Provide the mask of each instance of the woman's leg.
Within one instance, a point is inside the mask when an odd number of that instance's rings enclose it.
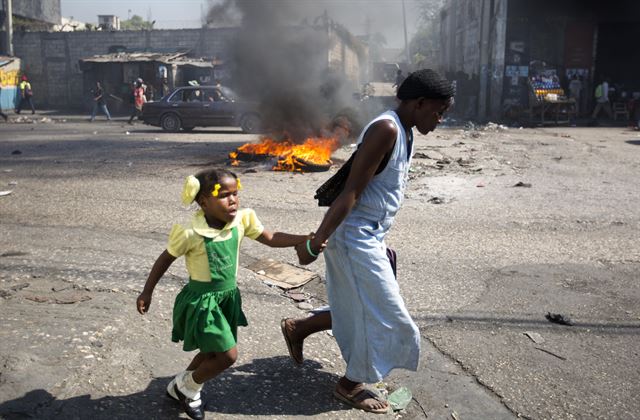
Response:
[[[289,318],[282,320],[281,328],[291,356],[296,363],[300,364],[304,361],[303,354],[303,341],[310,335],[322,331],[328,330],[332,328],[331,312],[328,310],[316,313],[308,317],[295,319]]]

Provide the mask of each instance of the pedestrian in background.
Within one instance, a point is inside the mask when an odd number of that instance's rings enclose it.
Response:
[[[576,111],[576,115],[580,117],[580,104],[582,87],[582,83],[577,74],[574,74],[569,84],[569,89],[570,97],[574,99],[575,103]]]
[[[97,80],[95,89],[93,92],[93,107],[91,116],[90,120],[92,123],[95,119],[98,108],[100,108],[107,118],[108,121],[111,121],[111,116],[107,107],[104,89],[102,88],[101,83]]]
[[[401,69],[398,69],[396,75],[395,81],[392,87],[396,89],[396,93],[400,87],[402,83],[405,79],[405,77]]]
[[[32,99],[33,94],[31,84],[30,84],[26,75],[21,76],[21,81],[19,85],[20,97],[20,101],[16,113],[20,115],[22,108],[26,103],[31,109],[33,114],[35,114],[35,109],[33,104]]]
[[[135,83],[132,94],[133,96],[133,108],[132,113],[128,122],[129,124],[133,124],[133,119],[140,116],[142,112],[143,107],[147,100],[146,99],[144,88],[144,84],[142,79],[138,78]]]
[[[591,117],[594,122],[597,118],[601,110],[604,110],[610,120],[613,119],[613,114],[609,98],[609,79],[605,79],[596,87],[595,92],[596,105]]]

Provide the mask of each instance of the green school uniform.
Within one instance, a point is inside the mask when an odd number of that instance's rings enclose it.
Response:
[[[189,282],[176,297],[173,312],[172,342],[183,341],[183,350],[190,351],[198,349],[203,352],[226,352],[237,344],[237,327],[249,325],[241,307],[241,298],[237,283],[238,258],[240,242],[245,235],[255,239],[262,233],[263,228],[252,209],[242,209],[234,220],[222,229],[218,230],[208,227],[201,211],[195,215],[191,225],[186,227],[175,225],[171,232],[167,251],[174,256],[185,255],[187,266],[190,276]],[[208,273],[208,281],[202,278],[205,268]]]

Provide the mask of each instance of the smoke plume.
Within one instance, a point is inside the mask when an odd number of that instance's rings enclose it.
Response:
[[[328,126],[339,111],[347,107],[356,87],[348,83],[342,73],[329,68],[329,51],[332,46],[328,33],[332,23],[326,14],[309,19],[307,10],[296,0],[257,1],[253,0],[225,0],[210,7],[207,19],[210,26],[241,26],[229,48],[227,57],[232,66],[232,84],[241,96],[258,100],[265,127],[294,141],[302,141],[307,137],[321,135],[322,129]]]

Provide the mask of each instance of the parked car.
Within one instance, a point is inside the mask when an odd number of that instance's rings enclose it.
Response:
[[[146,124],[161,127],[164,131],[175,132],[180,130],[189,131],[196,127],[227,126],[240,126],[245,133],[255,133],[261,130],[262,120],[255,103],[239,101],[235,93],[226,87],[214,86],[184,86],[175,89],[159,101],[145,103],[140,119]]]

